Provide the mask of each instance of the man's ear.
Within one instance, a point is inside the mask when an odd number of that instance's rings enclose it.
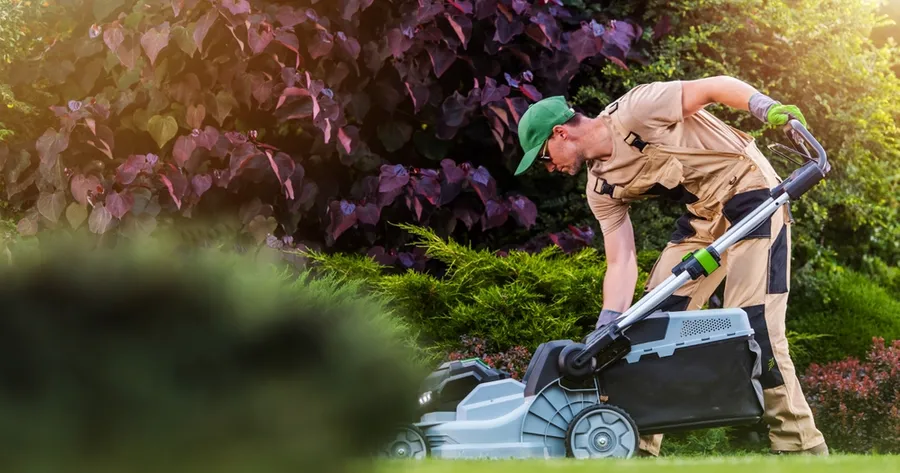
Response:
[[[555,125],[553,128],[553,135],[559,136],[563,140],[567,139],[569,134],[567,128],[561,125]]]

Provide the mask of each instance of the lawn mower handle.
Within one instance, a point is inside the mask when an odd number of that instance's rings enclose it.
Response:
[[[726,232],[706,248],[687,254],[672,271],[672,275],[647,294],[614,321],[592,332],[580,343],[574,343],[565,347],[559,355],[558,363],[560,371],[568,378],[583,379],[596,373],[630,353],[631,343],[625,332],[633,324],[645,318],[689,280],[707,276],[719,267],[722,255],[731,246],[765,222],[783,205],[798,198],[820,182],[830,170],[825,150],[800,121],[792,118],[783,129],[795,146],[801,149],[808,161],[797,169],[786,179],[770,191],[770,197],[739,221],[734,223]],[[812,157],[804,143],[811,144],[817,155],[817,159]]]

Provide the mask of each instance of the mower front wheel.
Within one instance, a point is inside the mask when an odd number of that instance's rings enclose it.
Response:
[[[424,432],[417,426],[410,424],[396,429],[396,434],[394,438],[386,444],[381,453],[381,457],[392,459],[405,459],[418,460],[425,459],[430,453],[430,449]]]
[[[627,412],[617,406],[606,404],[596,404],[580,411],[569,424],[565,439],[567,456],[579,459],[610,458],[630,458],[635,454],[639,446],[639,436],[637,426]]]

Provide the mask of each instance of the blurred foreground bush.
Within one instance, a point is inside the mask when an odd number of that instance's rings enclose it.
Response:
[[[144,243],[113,249],[88,249],[74,242],[41,245],[41,254],[16,255],[14,264],[0,267],[0,412],[0,471],[135,472],[344,472],[388,437],[394,424],[410,419],[423,373],[416,366],[408,332],[377,299],[360,295],[358,287],[325,278],[298,277],[271,265],[214,249],[187,252],[168,245]]]

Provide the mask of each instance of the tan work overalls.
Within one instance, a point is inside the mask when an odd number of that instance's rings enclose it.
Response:
[[[612,126],[613,138],[624,141],[636,153],[625,159],[594,163],[588,173],[587,191],[589,200],[610,197],[625,203],[656,196],[663,196],[684,203],[688,212],[678,220],[675,232],[652,269],[645,291],[651,290],[666,279],[685,254],[708,246],[728,228],[768,198],[770,189],[781,181],[765,156],[760,152],[751,136],[732,128],[747,144],[741,153],[643,143],[639,136],[624,128],[621,122],[613,117],[616,107],[615,102],[599,116]],[[785,315],[789,289],[790,261],[790,213],[786,205],[753,232],[724,252],[720,268],[708,277],[689,281],[664,303],[660,310],[700,310],[725,277],[724,307],[741,307],[747,312],[762,352],[763,373],[761,379],[764,394],[765,420],[769,425],[772,450],[791,451],[808,449],[824,442],[822,434],[816,427],[790,358],[785,333]],[[641,449],[653,455],[658,455],[663,435],[642,436]],[[652,389],[652,380],[648,380],[648,388]]]

